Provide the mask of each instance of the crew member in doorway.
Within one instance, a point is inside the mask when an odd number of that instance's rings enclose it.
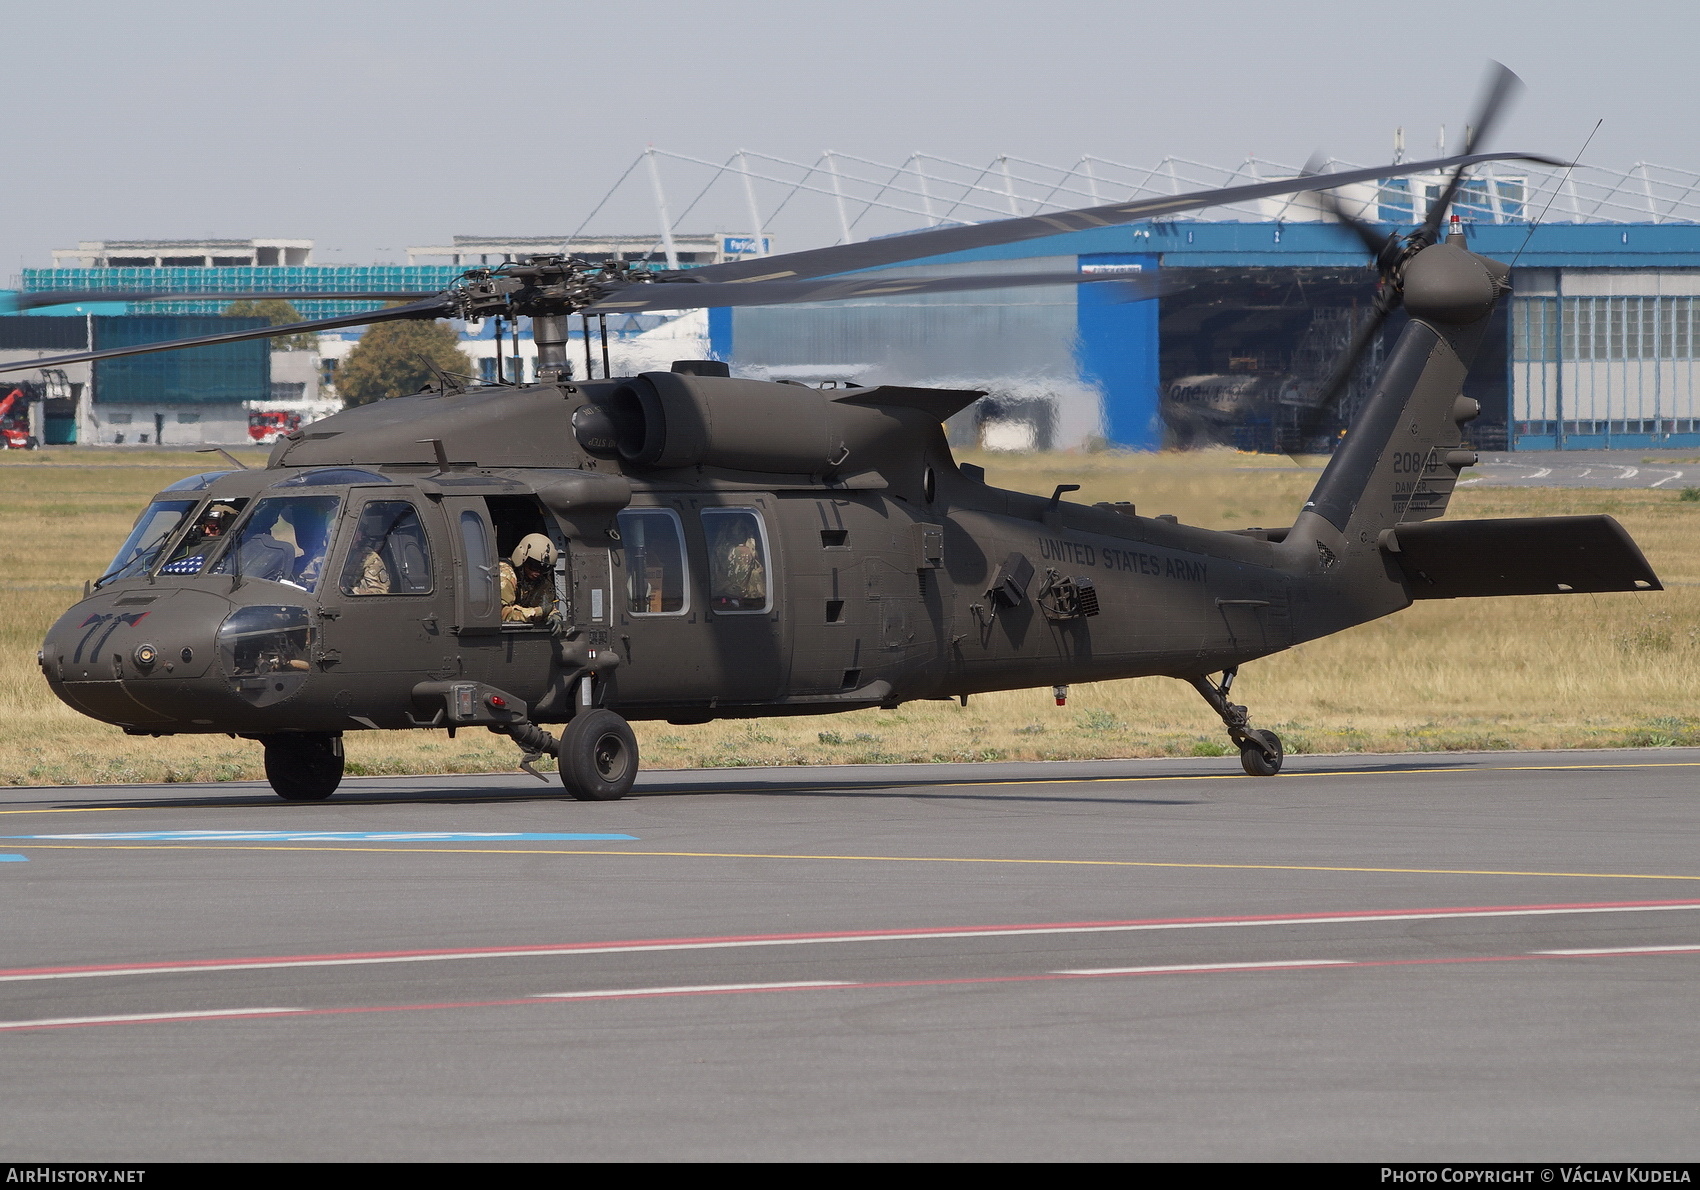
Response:
[[[534,533],[522,538],[508,560],[500,564],[500,586],[504,623],[542,625],[549,622],[554,606],[552,571],[557,555],[555,544],[546,535]]]

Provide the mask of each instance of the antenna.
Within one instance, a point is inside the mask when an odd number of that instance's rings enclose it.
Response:
[[[495,364],[496,380],[498,384],[506,383],[503,357],[503,342],[504,334],[501,317],[497,315],[494,320]]]
[[[594,372],[589,325],[589,314],[580,313],[581,328],[585,352],[586,380],[594,379]]]
[[[244,470],[248,469],[247,465],[242,462],[223,448],[215,447],[197,448],[196,453],[218,453],[238,468]]]
[[[603,372],[603,378],[607,380],[611,375],[610,357],[606,314],[598,314],[600,332]]]

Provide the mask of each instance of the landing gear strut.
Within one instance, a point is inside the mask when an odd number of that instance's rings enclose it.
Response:
[[[1213,682],[1208,675],[1187,678],[1222,719],[1233,742],[1240,750],[1242,766],[1247,774],[1257,776],[1272,776],[1280,771],[1284,757],[1282,742],[1274,732],[1250,728],[1247,707],[1229,702],[1228,696],[1237,673],[1237,666],[1223,671],[1221,682]]]
[[[345,763],[341,736],[315,733],[269,735],[263,738],[265,773],[274,791],[285,800],[295,802],[321,801],[329,798],[339,786]]]

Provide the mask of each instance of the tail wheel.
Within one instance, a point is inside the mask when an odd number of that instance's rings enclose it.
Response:
[[[1284,752],[1281,740],[1273,731],[1256,730],[1249,733],[1250,737],[1241,744],[1241,754],[1242,766],[1247,774],[1255,776],[1273,776],[1281,770],[1284,758]]]
[[[634,784],[639,764],[637,741],[629,724],[618,714],[602,708],[583,710],[568,725],[562,737],[558,755],[560,778],[568,793],[577,800],[616,800],[624,796]]]
[[[268,781],[276,793],[286,801],[299,802],[321,801],[329,798],[337,789],[343,776],[345,763],[341,737],[329,734],[270,735],[263,740],[265,769]]]

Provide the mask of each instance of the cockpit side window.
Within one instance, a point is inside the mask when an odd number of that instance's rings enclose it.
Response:
[[[359,596],[431,593],[432,573],[429,543],[416,508],[405,500],[368,501],[363,508],[344,563],[339,586],[344,595]]]
[[[259,500],[239,531],[237,538],[213,566],[212,573],[238,574],[247,579],[279,582],[312,592],[320,579],[340,498],[328,495],[310,496],[269,497]]]

